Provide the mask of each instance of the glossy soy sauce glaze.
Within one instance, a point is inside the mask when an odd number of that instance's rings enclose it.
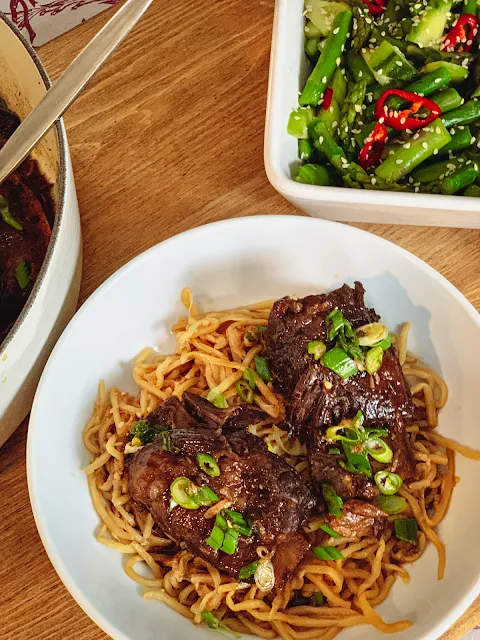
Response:
[[[52,186],[41,173],[37,162],[29,158],[0,186],[0,344],[6,337],[11,327],[20,313],[32,289],[41,267],[49,244],[54,220],[54,203],[52,195]],[[0,97],[0,149],[20,124],[18,116],[9,109],[5,101]]]

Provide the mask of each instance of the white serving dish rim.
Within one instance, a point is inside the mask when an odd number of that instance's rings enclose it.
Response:
[[[66,206],[67,154],[67,139],[63,119],[59,119],[54,126],[56,131],[59,151],[58,195],[55,201],[55,218],[51,236],[47,251],[34,286],[22,310],[6,337],[0,345],[0,358],[5,353],[17,334],[24,320],[32,307],[45,279],[55,251]],[[52,84],[45,68],[33,47],[5,14],[0,11],[0,18],[13,32],[27,51],[41,76],[47,90],[51,88]]]

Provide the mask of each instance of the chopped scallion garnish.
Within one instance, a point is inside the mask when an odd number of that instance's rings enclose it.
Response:
[[[389,496],[385,495],[381,495],[377,497],[376,503],[379,507],[389,515],[395,515],[401,513],[406,510],[407,504],[405,498],[395,495]]]
[[[224,538],[220,550],[229,555],[233,555],[236,551],[238,543],[239,532],[233,528],[227,528],[227,530],[224,534]]]
[[[241,568],[239,574],[239,579],[242,580],[248,579],[254,575],[257,569],[258,565],[258,561],[255,561]]]
[[[197,457],[197,461],[200,467],[205,473],[211,477],[218,477],[220,474],[220,469],[215,459],[210,455],[205,453],[199,452],[196,457]]]
[[[246,380],[240,380],[235,383],[235,388],[239,397],[242,401],[250,404],[253,402],[253,398],[254,394],[252,389]]]
[[[342,512],[343,506],[343,502],[341,498],[337,495],[332,485],[323,482],[322,487],[322,491],[323,497],[326,503],[329,513],[335,516],[340,516]]]
[[[15,275],[18,283],[21,289],[23,290],[27,288],[30,282],[30,269],[28,264],[24,259],[15,267]]]
[[[318,606],[323,606],[325,602],[325,599],[323,594],[320,590],[319,592],[315,592],[314,595],[315,605]]]
[[[365,444],[366,449],[370,456],[377,461],[381,463],[387,464],[392,461],[393,456],[393,452],[389,445],[383,440],[380,438],[374,437],[367,440]]]
[[[365,358],[365,368],[368,373],[372,375],[376,373],[380,370],[383,360],[383,349],[379,346],[377,346],[372,348],[366,353]]]
[[[338,538],[342,536],[336,531],[330,528],[328,525],[324,524],[320,526],[321,531],[322,530],[330,536],[334,538]]]
[[[255,380],[255,376],[253,370],[248,367],[247,366],[244,370],[243,375],[243,379],[248,382],[248,383],[252,390],[254,390],[256,386]]]
[[[336,346],[324,354],[320,360],[322,364],[344,379],[352,376],[358,373],[358,369],[353,359],[343,350]]]
[[[418,540],[418,525],[416,519],[412,518],[406,519],[396,519],[394,523],[396,537],[401,540],[415,544]]]
[[[201,611],[202,620],[207,624],[207,626],[211,629],[227,633],[235,638],[240,638],[239,634],[233,631],[210,611]]]
[[[319,560],[324,560],[328,561],[333,560],[341,560],[345,558],[342,553],[332,546],[324,546],[320,547],[319,546],[313,547],[313,551],[316,556]]]
[[[314,355],[314,359],[319,360],[323,356],[326,351],[326,345],[321,341],[310,341],[308,344],[308,352],[310,355]]]
[[[389,496],[394,494],[398,492],[402,485],[403,481],[401,477],[397,474],[383,470],[384,471],[378,471],[375,475],[375,482],[378,488],[383,495]]]
[[[23,231],[23,226],[12,214],[9,208],[7,200],[2,196],[0,194],[0,215],[5,223],[16,229],[14,230]]]
[[[215,406],[218,408],[229,408],[226,400],[222,393],[218,392],[216,389],[212,389],[207,396],[207,400],[211,402]]]
[[[270,372],[267,360],[261,356],[255,356],[254,360],[255,362],[256,371],[259,377],[265,382],[269,382],[271,378]]]

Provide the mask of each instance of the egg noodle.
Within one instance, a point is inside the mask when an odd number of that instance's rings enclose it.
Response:
[[[86,470],[90,492],[101,523],[97,536],[99,542],[125,554],[124,568],[129,577],[144,588],[143,598],[161,601],[196,624],[202,622],[201,611],[210,610],[235,632],[254,634],[265,639],[280,637],[286,640],[331,639],[346,627],[369,623],[384,633],[399,632],[412,626],[408,620],[386,623],[374,610],[388,595],[397,577],[408,583],[409,575],[403,565],[416,560],[423,554],[428,540],[438,551],[438,578],[442,579],[445,568],[445,549],[435,529],[445,516],[456,482],[454,460],[455,452],[479,461],[480,453],[437,434],[438,412],[447,402],[448,390],[444,381],[407,351],[408,322],[393,340],[421,419],[409,423],[407,427],[416,465],[417,480],[403,485],[399,493],[407,502],[406,515],[417,518],[419,530],[417,547],[396,539],[391,524],[380,538],[366,537],[357,540],[330,538],[327,543],[341,551],[345,560],[321,561],[309,550],[288,583],[267,593],[260,591],[255,584],[243,583],[220,571],[203,559],[177,547],[157,526],[150,515],[136,509],[129,495],[124,463],[124,452],[132,425],[173,395],[180,397],[185,390],[204,396],[213,388],[222,394],[230,405],[240,402],[234,385],[262,350],[258,328],[267,326],[272,300],[226,311],[200,313],[195,306],[190,289],[184,289],[180,298],[190,313],[171,328],[176,337],[176,354],[165,356],[145,348],[134,361],[133,377],[140,390],[136,397],[113,388],[109,392],[101,381],[92,416],[83,433],[83,440],[91,455],[91,462]],[[283,457],[307,478],[307,461],[305,448],[277,426],[285,416],[282,398],[255,374],[256,389],[254,401],[269,417],[251,428],[251,432],[263,438],[273,452]],[[308,598],[319,590],[325,597],[325,606],[289,606],[294,591]],[[318,529],[324,520],[318,516],[311,517],[305,529],[314,547],[325,534]]]

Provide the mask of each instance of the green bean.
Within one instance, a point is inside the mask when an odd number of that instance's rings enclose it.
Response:
[[[353,50],[349,50],[346,56],[346,60],[350,71],[355,81],[357,82],[364,80],[369,84],[375,82],[374,77],[370,69],[361,55]]]
[[[462,155],[430,165],[418,167],[411,175],[413,182],[425,184],[443,179],[447,173],[457,170],[461,166],[468,160],[468,156]]]
[[[468,148],[476,141],[474,137],[472,142],[472,134],[468,126],[462,126],[452,132],[450,129],[450,133],[452,137],[450,142],[446,145],[440,150],[439,155],[444,155],[450,153],[456,152]]]
[[[462,125],[480,121],[480,100],[472,99],[456,109],[453,110],[442,116],[442,120],[446,127],[448,128],[455,125]]]
[[[438,93],[434,93],[429,97],[440,107],[442,114],[450,111],[460,106],[462,102],[462,97],[454,88],[449,88],[445,90]]]
[[[429,126],[422,129],[413,136],[408,142],[404,144],[375,169],[375,174],[379,177],[390,183],[398,182],[402,178],[409,174],[412,170],[428,158],[436,153],[451,140],[451,136],[438,118]]]
[[[462,4],[461,15],[470,14],[476,15],[477,11],[477,0],[464,0],[462,2]]]
[[[287,127],[287,132],[294,137],[301,139],[308,139],[308,126],[314,117],[314,110],[310,107],[300,107],[292,112],[291,111]]]
[[[299,99],[299,105],[310,105],[315,106],[319,104],[336,68],[340,61],[349,32],[352,16],[352,11],[343,11],[335,17],[332,31],[327,38],[317,63],[306,83],[305,87]]]
[[[437,61],[431,62],[427,64],[419,70],[422,73],[430,73],[441,68],[445,68],[450,74],[452,83],[461,83],[467,78],[469,74],[469,69],[460,64],[457,64],[441,60]]]
[[[315,154],[315,150],[311,141],[307,139],[298,139],[298,155],[300,160],[307,162],[311,161]]]
[[[451,195],[472,184],[479,175],[480,173],[480,163],[468,161],[470,162],[470,164],[466,163],[465,165],[460,167],[451,175],[443,179],[440,186],[442,194]]]
[[[324,186],[331,184],[330,173],[326,167],[316,164],[306,164],[298,167],[294,179],[297,182],[305,184],[310,184]]]
[[[475,197],[479,198],[480,196],[480,186],[473,184],[472,184],[465,189],[463,193],[464,196],[473,197]]]
[[[452,0],[429,0],[427,5],[420,15],[420,18],[415,23],[407,37],[408,40],[422,47],[429,47],[436,44],[442,38],[453,3]]]

